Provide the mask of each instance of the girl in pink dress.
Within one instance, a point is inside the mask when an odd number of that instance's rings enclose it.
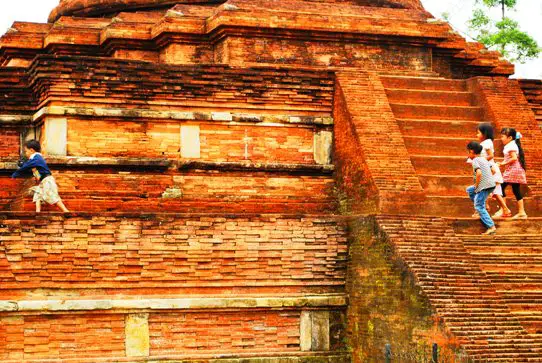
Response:
[[[518,205],[518,212],[512,219],[526,219],[527,215],[525,211],[523,196],[521,192],[521,185],[525,185],[527,184],[524,152],[523,151],[520,140],[522,135],[513,128],[504,128],[501,132],[501,137],[504,147],[504,161],[498,164],[499,166],[504,167],[503,178],[504,182],[502,185],[503,196],[506,197],[506,189],[508,185],[512,186],[513,192],[516,198]]]

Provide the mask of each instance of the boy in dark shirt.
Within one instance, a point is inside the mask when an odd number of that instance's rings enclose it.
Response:
[[[29,159],[21,165],[18,170],[12,174],[12,178],[30,176],[32,174],[38,184],[39,185],[31,188],[34,194],[33,200],[36,204],[36,212],[41,212],[41,202],[44,201],[51,205],[55,205],[64,212],[68,212],[70,211],[66,208],[58,194],[58,188],[54,179],[42,155],[40,154],[41,146],[37,140],[30,140],[25,143],[24,150],[26,157]]]

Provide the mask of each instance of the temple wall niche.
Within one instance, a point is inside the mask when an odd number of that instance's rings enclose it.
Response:
[[[361,43],[325,42],[286,40],[258,38],[248,38],[232,37],[227,39],[227,43],[218,47],[219,51],[215,55],[217,62],[229,64],[233,66],[241,66],[252,63],[273,64],[299,64],[313,66],[351,66],[365,68],[373,70],[392,70],[431,71],[431,51],[427,48],[420,48],[409,46],[390,45],[384,44],[376,45]]]
[[[228,162],[248,160],[255,161],[268,161],[310,164],[315,164],[315,138],[321,137],[312,126],[279,127],[250,125],[230,125],[226,123],[200,122],[142,122],[107,120],[95,120],[91,121],[70,119],[68,126],[67,148],[69,156],[118,157],[139,157],[152,158],[160,157],[175,160],[181,157],[181,125],[198,126],[200,141],[199,159],[216,162]]]

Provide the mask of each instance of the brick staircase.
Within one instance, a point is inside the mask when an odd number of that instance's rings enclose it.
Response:
[[[442,318],[447,329],[458,339],[461,346],[472,359],[494,362],[538,362],[542,360],[542,340],[540,336],[532,333],[532,324],[523,320],[521,313],[511,305],[512,297],[501,292],[503,285],[510,286],[514,283],[514,275],[510,274],[509,280],[505,281],[508,275],[500,275],[494,261],[485,258],[489,256],[497,257],[491,254],[492,249],[483,248],[490,245],[494,249],[507,240],[503,235],[493,238],[456,234],[449,221],[435,217],[403,217],[382,215],[377,217],[379,224],[392,243],[396,253],[415,277],[418,284],[429,299],[438,316]],[[530,274],[519,271],[516,276],[525,276]],[[508,262],[512,266],[516,258]]]
[[[525,221],[516,222],[510,221],[502,221],[498,223],[499,233],[490,239],[479,236],[479,225],[467,220],[454,220],[454,228],[475,263],[479,265],[499,294],[510,308],[513,315],[517,317],[526,330],[535,335],[542,336],[542,241],[542,222],[538,217]]]
[[[542,129],[542,80],[533,80],[523,79],[518,81],[521,88],[524,93],[527,100],[531,106],[539,125]]]
[[[432,77],[405,77],[381,76],[392,109],[403,134],[404,141],[417,175],[427,196],[426,214],[446,216],[466,216],[472,213],[472,203],[465,195],[465,188],[472,183],[472,170],[466,162],[466,144],[472,140],[476,140],[476,127],[481,122],[490,122],[486,117],[485,108],[478,104],[476,94],[470,90],[467,80],[455,80]],[[498,137],[494,140],[497,157],[502,155],[502,146]],[[532,208],[532,213],[538,214],[538,208]],[[526,204],[532,203],[530,198],[526,198]],[[513,202],[510,207],[514,208]]]

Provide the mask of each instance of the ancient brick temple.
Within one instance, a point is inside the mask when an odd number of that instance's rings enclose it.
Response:
[[[487,362],[542,362],[542,218],[542,82],[510,79],[514,67],[477,43],[470,43],[426,11],[418,0],[62,0],[45,24],[16,22],[0,41],[0,361],[10,363],[31,362],[95,363],[116,362],[315,363],[382,362],[386,343],[394,352],[411,351],[438,342],[441,355]],[[470,217],[473,207],[463,191],[472,181],[465,148],[481,120],[523,132],[530,188],[526,201],[528,221],[499,221],[497,236],[480,236],[481,225]],[[37,215],[27,190],[32,180],[10,179],[26,139],[39,138],[70,214],[63,215],[51,207]]]

